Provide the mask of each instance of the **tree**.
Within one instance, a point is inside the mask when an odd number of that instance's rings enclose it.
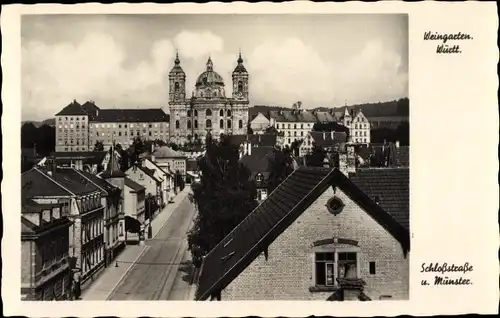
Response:
[[[290,147],[292,155],[297,156],[299,156],[299,148],[303,140],[302,139],[300,140],[295,140],[291,143]]]
[[[36,126],[32,123],[26,123],[22,125],[21,130],[21,147],[24,148],[33,148],[35,143],[36,143],[37,130],[38,130]]]
[[[268,181],[268,192],[273,191],[289,174],[293,172],[293,166],[292,151],[287,145],[283,150],[275,149],[273,153],[269,160],[270,175]]]
[[[238,146],[231,144],[228,138],[224,135],[220,142],[214,140],[207,134],[205,155],[198,160],[198,166],[201,173],[201,178],[199,183],[192,184],[193,194],[191,198],[196,204],[198,211],[193,227],[188,234],[188,241],[194,265],[200,267],[202,257],[210,251],[252,211],[257,207],[255,185],[250,180],[250,171],[239,163]]]
[[[278,131],[277,130],[274,126],[269,126],[271,127],[266,128],[265,133],[268,134],[278,135]]]
[[[253,133],[253,131],[249,123],[247,126],[247,134],[252,135]]]
[[[326,154],[325,150],[321,147],[318,146],[313,143],[312,153],[306,156],[306,161],[308,166],[322,167],[324,164],[324,159],[326,158]]]
[[[97,140],[94,146],[93,151],[104,151],[104,147],[103,142],[98,140],[98,142]]]

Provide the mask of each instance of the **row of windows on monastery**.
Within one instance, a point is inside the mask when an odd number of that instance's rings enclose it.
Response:
[[[281,128],[280,125],[281,124],[276,124],[276,129],[292,129],[292,124],[282,124]],[[301,123],[300,125],[300,129],[308,129],[313,127],[313,125],[312,123],[304,124]],[[298,129],[298,125],[300,124],[293,124],[293,129]]]
[[[206,128],[212,128],[212,121],[208,118],[205,123]],[[232,122],[231,120],[227,120],[226,124],[226,128],[231,129],[232,127]],[[187,120],[187,129],[189,129],[193,128],[192,125],[191,120]],[[176,119],[175,126],[176,129],[180,129],[180,121]],[[243,129],[243,121],[239,119],[238,124],[239,129]],[[219,123],[219,126],[222,130],[224,127],[224,121],[222,118]],[[194,119],[194,129],[198,129],[198,121]]]
[[[219,114],[220,117],[224,117],[224,114],[226,114],[226,117],[230,117],[232,116],[232,112],[229,109],[224,112],[224,109],[220,109]],[[191,110],[187,110],[187,117],[198,117],[198,110],[195,109],[192,113]],[[207,109],[205,112],[205,116],[208,117],[212,116],[213,113],[211,109]],[[177,116],[179,116],[179,113],[176,113]],[[195,114],[194,115],[194,116],[191,115]]]
[[[82,121],[86,121],[87,117],[75,117],[72,116],[68,117],[64,117],[64,120],[69,121],[67,120],[72,121],[74,120],[77,121],[81,120]],[[56,116],[57,120],[62,121],[63,119],[63,118],[58,116],[57,118]]]
[[[75,126],[72,122],[71,124],[63,124],[65,125],[59,124],[58,127],[61,132],[63,128],[66,129],[75,129],[73,128],[80,129],[84,129],[86,128],[85,123],[82,123],[81,126],[78,122]]]
[[[95,123],[95,124],[90,123],[90,128],[140,128],[142,125],[142,128],[159,128],[168,127],[168,123],[166,122],[162,122],[164,123],[153,123],[155,124],[149,123],[141,123],[143,124],[138,123],[134,124],[135,123],[125,124],[108,123],[106,124],[102,123],[102,124]]]
[[[82,244],[84,244],[88,242],[96,237],[101,235],[104,233],[103,230],[104,226],[103,219],[99,218],[94,218],[85,223],[82,224]]]
[[[365,128],[365,129],[369,128],[368,125],[369,124],[355,124],[353,128],[357,129],[361,129]],[[349,123],[346,124],[349,125]]]
[[[131,132],[125,131],[113,131],[113,136],[139,136],[143,135],[154,136],[162,135],[164,134],[163,130],[159,131],[149,131],[143,130],[142,133],[139,130],[135,131],[135,135],[133,130],[129,131]],[[111,137],[111,132],[96,132],[96,137],[104,137],[106,136]],[[91,133],[90,131],[89,136],[93,137],[93,135],[92,131]]]
[[[354,134],[354,136],[367,136],[367,132],[365,131],[360,131],[362,132],[355,131]]]

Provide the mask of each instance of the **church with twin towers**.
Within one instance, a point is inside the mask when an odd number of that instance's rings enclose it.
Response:
[[[249,75],[245,67],[240,53],[236,61],[236,66],[232,74],[232,93],[230,97],[226,96],[225,84],[221,75],[216,72],[210,56],[206,63],[206,68],[197,78],[191,96],[187,98],[186,85],[186,75],[182,67],[182,63],[177,53],[172,70],[169,74],[169,102],[170,124],[170,141],[181,144],[198,139],[203,143],[208,132],[216,139],[222,134],[247,134],[249,99]]]

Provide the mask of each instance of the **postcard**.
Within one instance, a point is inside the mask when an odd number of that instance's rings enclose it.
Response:
[[[495,2],[436,3],[432,2],[323,3],[297,2],[273,3],[15,5],[2,7],[3,134],[4,172],[3,187],[2,296],[6,315],[45,316],[220,317],[231,316],[378,316],[489,313],[498,312],[498,132],[497,18]]]

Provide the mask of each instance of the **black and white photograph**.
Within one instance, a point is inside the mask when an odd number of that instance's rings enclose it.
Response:
[[[33,301],[190,300],[194,301],[255,300],[300,300],[353,301],[409,300],[410,210],[410,136],[408,14],[120,14],[45,14],[21,16],[21,300]]]

